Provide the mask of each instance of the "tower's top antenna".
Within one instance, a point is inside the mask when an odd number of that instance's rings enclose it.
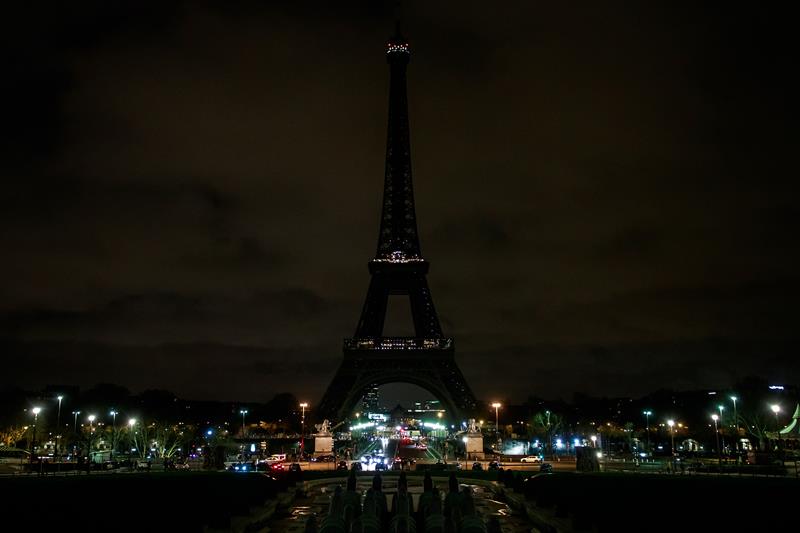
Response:
[[[396,0],[394,4],[394,11],[395,29],[394,33],[389,39],[386,50],[387,54],[387,59],[392,58],[407,63],[410,52],[408,43],[402,34],[401,29],[402,4],[400,0]]]
[[[402,11],[402,0],[396,0],[394,4],[393,11],[393,16],[395,24],[395,30],[391,40],[395,42],[400,42],[404,41],[404,36],[403,38],[401,29]]]

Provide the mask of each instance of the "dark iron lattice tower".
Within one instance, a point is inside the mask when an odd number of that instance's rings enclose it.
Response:
[[[410,58],[409,46],[398,29],[387,44],[386,55],[390,70],[390,90],[384,190],[381,221],[376,256],[368,264],[371,279],[366,298],[354,337],[344,340],[344,359],[318,408],[318,415],[334,420],[341,420],[348,416],[368,388],[392,382],[408,382],[425,388],[439,399],[452,419],[458,420],[475,410],[476,401],[455,361],[453,339],[444,337],[432,300],[426,278],[429,266],[422,256],[419,243],[413,195],[407,98],[406,68]],[[409,298],[415,335],[411,337],[386,337],[383,333],[389,295],[404,295]]]

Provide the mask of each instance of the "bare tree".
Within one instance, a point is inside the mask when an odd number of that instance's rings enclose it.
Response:
[[[759,449],[766,450],[768,441],[767,432],[771,432],[771,428],[775,428],[774,419],[766,414],[766,412],[755,411],[738,414],[739,422],[745,429],[748,434],[756,438],[759,443]]]
[[[5,428],[0,429],[0,441],[4,446],[11,447],[15,446],[18,441],[22,439],[26,432],[29,428],[26,426],[10,426]]]
[[[555,413],[547,411],[538,412],[532,417],[530,426],[534,435],[542,437],[545,442],[545,449],[552,453],[552,442],[553,436],[563,427],[563,418]]]
[[[185,442],[187,434],[182,426],[153,422],[149,424],[142,424],[136,427],[130,436],[138,455],[143,458],[151,454],[157,458],[170,458],[180,451]]]

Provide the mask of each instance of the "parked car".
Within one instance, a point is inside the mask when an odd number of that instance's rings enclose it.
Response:
[[[536,455],[530,455],[532,456],[527,456],[520,459],[520,462],[527,463],[540,463],[542,462],[542,458],[540,456]]]
[[[477,462],[474,462],[472,466],[472,470],[477,471],[482,471],[484,470],[482,465],[481,463],[476,461]]]
[[[348,465],[346,461],[342,460],[340,461],[339,461],[337,465],[336,470],[348,470]],[[360,463],[353,463],[355,464],[359,464],[360,467]]]
[[[491,461],[488,466],[488,470],[499,470],[500,468],[500,464],[498,461],[494,460],[495,461]]]
[[[326,455],[322,455],[315,457],[314,457],[310,460],[313,462],[333,462],[335,461],[335,457],[333,455],[327,454]]]

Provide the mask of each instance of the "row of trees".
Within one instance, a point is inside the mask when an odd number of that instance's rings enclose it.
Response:
[[[39,422],[34,432],[34,426],[9,426],[0,430],[0,440],[4,446],[31,449],[35,444],[40,454],[47,445],[48,452],[62,456],[76,452],[80,455],[87,455],[92,452],[107,450],[114,454],[123,454],[137,457],[170,458],[182,452],[188,452],[189,448],[203,440],[195,426],[152,422],[148,424],[136,423],[119,426],[113,425],[84,425],[77,427],[77,431],[70,431],[58,437],[47,427]],[[35,432],[36,443],[33,442]]]
[[[651,419],[652,425],[638,426],[629,420],[621,424],[608,422],[592,424],[581,420],[569,424],[564,415],[545,410],[534,413],[525,425],[523,433],[529,441],[540,440],[546,447],[551,447],[555,438],[571,436],[588,438],[592,434],[606,442],[622,443],[629,449],[633,448],[635,438],[644,443],[650,438],[670,440],[669,430],[663,421]],[[723,416],[718,419],[717,426],[721,437],[735,439],[748,438],[753,445],[763,450],[767,448],[769,436],[774,434],[778,425],[774,414],[765,403],[761,409],[745,409],[737,413],[722,411]],[[715,435],[710,414],[705,424],[698,423],[690,429],[687,424],[677,422],[673,429],[678,437],[710,442],[714,440]],[[505,428],[508,434],[513,432],[514,427],[510,425]]]

